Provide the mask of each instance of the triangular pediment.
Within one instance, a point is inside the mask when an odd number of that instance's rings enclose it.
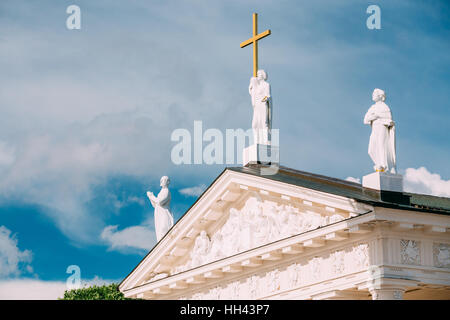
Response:
[[[226,169],[213,183],[196,202],[121,284],[120,287],[122,291],[147,283],[184,272],[215,261],[221,260],[246,251],[347,219],[368,209],[367,207],[351,199],[261,177],[246,174]]]

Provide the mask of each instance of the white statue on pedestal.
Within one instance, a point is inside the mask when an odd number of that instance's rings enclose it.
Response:
[[[155,209],[154,216],[156,236],[158,243],[167,232],[174,224],[174,219],[172,214],[170,211],[170,205],[171,195],[168,186],[170,182],[169,178],[167,176],[163,176],[160,180],[160,186],[163,187],[156,198],[153,193],[148,190],[147,195],[152,205]]]
[[[390,109],[384,102],[386,98],[384,90],[376,89],[373,92],[372,99],[375,103],[368,110],[364,118],[364,124],[369,124],[372,128],[369,145],[368,152],[375,165],[374,166],[374,170],[378,172],[389,172],[395,175],[396,171],[395,126]]]
[[[249,92],[251,96],[253,109],[253,116],[252,125],[254,140],[254,144],[262,144],[266,145],[270,144],[269,138],[271,126],[272,114],[272,106],[270,88],[270,84],[264,80],[267,80],[267,75],[264,70],[258,70],[257,77],[253,77],[250,79]]]

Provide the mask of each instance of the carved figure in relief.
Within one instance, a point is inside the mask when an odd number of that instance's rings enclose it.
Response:
[[[360,268],[368,267],[369,263],[368,258],[368,249],[367,244],[359,244],[358,246],[353,248],[353,254],[354,258],[356,261],[356,265]]]
[[[300,282],[300,273],[301,265],[297,263],[292,263],[287,269],[288,277],[289,281],[288,285],[288,289],[297,286]]]
[[[300,233],[299,227],[300,225],[300,221],[299,216],[291,207],[287,207],[286,210],[288,213],[287,228],[287,232],[288,236],[291,236]]]
[[[231,255],[237,252],[239,248],[240,242],[240,222],[239,211],[234,208],[231,208],[229,218],[221,230],[222,235],[225,240],[226,238],[224,249],[224,253],[227,255]]]
[[[320,278],[320,260],[322,260],[318,257],[314,257],[311,261],[311,269],[313,278],[317,280],[318,279]]]
[[[279,213],[272,204],[269,204],[267,209],[265,213],[266,213],[266,218],[268,222],[269,231],[267,237],[269,241],[274,241],[278,239],[279,237],[279,233],[280,223],[279,219],[280,219]]]
[[[344,251],[337,251],[333,253],[332,258],[333,264],[333,268],[334,274],[338,275],[344,272],[345,265],[344,262]]]
[[[249,278],[249,281],[248,286],[249,284],[250,297],[252,300],[257,298],[259,294],[259,277],[255,275],[254,275]]]
[[[223,241],[223,237],[221,233],[220,232],[216,232],[212,238],[211,243],[211,247],[207,259],[208,262],[217,260],[224,256],[223,249],[226,245]]]
[[[291,205],[280,205],[274,202],[268,201],[263,201],[256,196],[248,198],[244,205],[240,210],[233,208],[229,208],[229,216],[226,222],[220,228],[215,231],[210,240],[205,232],[200,234],[196,240],[192,250],[190,259],[184,265],[174,267],[170,274],[178,273],[192,267],[200,265],[226,257],[250,249],[284,238],[310,230],[314,229],[329,222],[322,215],[310,211],[302,212],[297,208]],[[333,219],[337,219],[341,216],[337,215]]]
[[[262,212],[256,216],[254,222],[254,224],[252,230],[255,233],[253,234],[254,244],[257,246],[261,244],[266,243],[269,235],[270,229],[270,223],[267,217],[268,216],[263,215],[263,212]]]
[[[200,235],[196,238],[195,242],[194,247],[191,253],[191,267],[195,267],[201,265],[205,260],[206,256],[209,252],[210,246],[210,241],[206,231],[202,230],[200,233]]]
[[[270,293],[274,292],[280,289],[279,269],[276,269],[271,271],[268,274],[268,281],[269,287],[268,285],[269,293]]]
[[[321,217],[319,214],[311,213],[307,213],[309,214],[302,213],[301,216],[302,217],[301,222],[302,222],[301,227],[302,231],[310,230],[318,228],[321,224]]]
[[[239,281],[235,281],[230,284],[231,299],[239,299],[240,297],[240,283]]]
[[[276,235],[276,240],[289,236],[289,223],[288,225],[289,214],[287,211],[282,209],[283,210],[278,211],[278,217],[277,226],[278,232]]]

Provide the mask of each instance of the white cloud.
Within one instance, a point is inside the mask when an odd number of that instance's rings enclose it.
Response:
[[[46,281],[35,279],[23,279],[16,279],[0,281],[0,300],[55,300],[63,297],[65,289],[67,290],[66,282],[60,281]],[[81,281],[81,287],[88,287],[94,285],[100,286],[103,285],[107,285],[111,283],[117,283],[121,280],[105,280],[95,276],[93,279]]]
[[[151,249],[155,244],[156,240],[155,232],[149,228],[145,226],[133,226],[126,228],[122,230],[118,230],[118,226],[108,226],[103,229],[101,235],[101,239],[108,243],[110,246],[110,250],[116,250],[127,253],[134,252],[138,249],[140,251],[147,251]]]
[[[127,202],[128,204],[131,203],[136,203],[142,206],[145,205],[145,200],[142,198],[135,196],[130,196],[127,198]]]
[[[66,286],[66,282],[52,281],[46,281],[27,279],[12,280],[0,281],[0,300],[54,300],[63,297]]]
[[[108,201],[110,201],[115,209],[118,211],[123,208],[131,204],[136,203],[142,206],[145,204],[143,197],[133,196],[128,196],[126,199],[120,200],[116,194],[110,193],[107,197]]]
[[[201,185],[192,187],[184,188],[179,190],[180,193],[186,196],[193,196],[197,197],[201,195],[204,191],[207,188],[205,184],[203,184]]]
[[[419,168],[407,168],[404,175],[403,179],[403,183],[404,191],[414,193],[431,195],[445,197],[450,197],[450,180],[446,180],[442,179],[440,175],[435,173],[430,173],[424,166]],[[356,178],[350,176],[345,179],[352,182],[361,183],[360,178]]]
[[[11,235],[11,231],[4,226],[0,226],[0,278],[6,278],[12,276],[17,276],[21,274],[24,270],[27,272],[32,272],[32,268],[29,264],[32,259],[32,252],[29,250],[25,250],[21,251],[18,247],[18,241],[14,235]]]
[[[439,174],[431,173],[424,167],[417,168],[419,169],[411,168],[406,169],[404,177],[404,190],[410,192],[415,193],[428,194],[436,196],[446,197],[450,197],[450,180],[443,180]]]
[[[360,184],[361,184],[361,182],[360,178],[355,178],[350,176],[345,179],[346,180],[352,182],[354,182]]]

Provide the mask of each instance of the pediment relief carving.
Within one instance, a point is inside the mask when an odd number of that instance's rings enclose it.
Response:
[[[237,209],[233,207],[228,209],[228,216],[225,222],[210,236],[205,229],[197,236],[191,249],[188,259],[180,265],[173,267],[170,273],[174,274],[251,249],[285,238],[318,228],[325,225],[343,220],[343,216],[338,214],[324,215],[315,212],[302,210],[290,204],[282,204],[267,200],[263,200],[255,196],[250,196],[245,202],[241,209]]]

